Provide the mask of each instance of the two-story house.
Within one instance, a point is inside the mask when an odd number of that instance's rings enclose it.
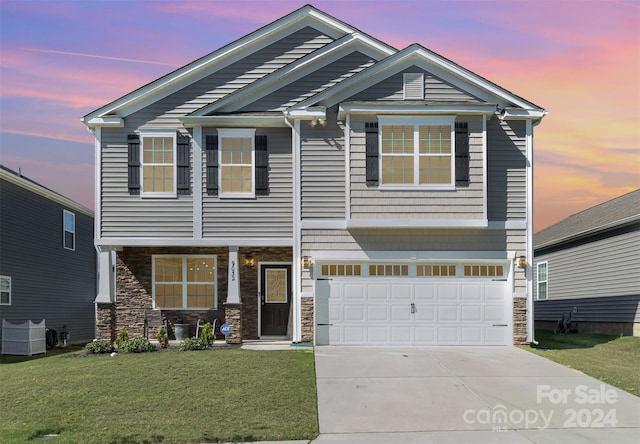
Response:
[[[189,320],[194,332],[196,319],[221,319],[231,326],[228,343],[275,336],[321,344],[507,344],[532,340],[532,168],[533,130],[547,111],[419,45],[396,49],[308,5],[86,115],[83,120],[96,137],[96,245],[100,253],[99,292],[96,299],[98,335],[111,339],[120,328],[139,333],[148,319]]]

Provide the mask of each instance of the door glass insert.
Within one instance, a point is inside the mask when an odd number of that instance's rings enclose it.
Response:
[[[266,285],[265,301],[268,303],[287,303],[287,269],[265,269]]]

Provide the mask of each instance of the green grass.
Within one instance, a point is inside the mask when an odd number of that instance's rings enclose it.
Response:
[[[3,357],[0,367],[0,443],[24,442],[49,433],[60,434],[52,443],[167,443],[307,439],[314,439],[318,434],[316,391],[313,352],[309,350],[259,351],[233,349],[223,350],[184,352],[163,352],[80,357],[69,357],[69,353],[29,359]]]
[[[612,336],[589,334],[577,334],[555,335],[551,332],[541,331],[536,331],[536,340],[540,343],[534,347],[525,347],[529,351],[581,372],[633,394],[640,396],[640,373],[637,368],[640,362],[640,338],[625,336]]]

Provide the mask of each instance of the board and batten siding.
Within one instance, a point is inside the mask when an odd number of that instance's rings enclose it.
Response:
[[[526,167],[527,163],[526,156],[526,121],[502,121],[494,116],[487,123],[487,154],[488,184],[487,188],[488,196],[487,211],[489,221],[526,220],[527,213],[526,200],[527,184]]]
[[[329,108],[325,125],[318,124],[312,128],[308,122],[302,122],[301,127],[301,220],[318,219],[345,219],[345,173],[344,130],[337,125],[335,111]]]
[[[377,116],[355,116],[351,121],[350,167],[351,175],[351,219],[482,219],[484,209],[482,143],[482,118],[478,116],[457,117],[457,121],[468,122],[470,138],[470,183],[468,187],[456,187],[455,191],[420,190],[398,191],[367,186],[366,177],[365,122],[377,120]]]
[[[128,154],[127,135],[134,132],[134,128],[105,128],[102,132],[102,146],[101,159],[102,171],[101,184],[102,192],[100,201],[101,209],[101,237],[134,238],[166,238],[193,237],[193,195],[179,195],[174,198],[145,198],[138,195],[130,195],[128,189]],[[193,156],[193,148],[190,155]]]
[[[546,253],[535,253],[534,281],[534,294],[537,299],[537,263],[547,262],[548,281],[547,288],[548,300],[579,299],[636,295],[640,294],[640,227],[637,223],[634,227],[628,228],[621,233],[601,238],[591,242],[583,243]]]
[[[479,103],[482,101],[475,97],[432,74],[418,67],[413,66],[386,78],[382,81],[350,97],[349,101],[376,101],[380,100],[391,101],[404,101],[403,84],[403,73],[423,73],[425,86],[425,100],[436,102],[466,102]]]
[[[310,27],[306,27],[280,40],[257,51],[251,55],[222,68],[214,73],[162,99],[127,117],[128,125],[144,128],[175,128],[180,124],[178,119],[214,102],[258,80],[332,42],[333,39]]]
[[[291,130],[287,128],[269,129],[258,128],[255,135],[267,135],[269,195],[248,199],[226,198],[208,194],[203,182],[203,235],[204,239],[217,238],[293,238],[293,171],[291,145]],[[203,141],[209,135],[217,134],[214,128],[203,128]],[[203,178],[206,178],[206,156],[203,150]]]
[[[291,83],[280,89],[244,107],[240,112],[263,111],[282,111],[298,103],[335,85],[372,65],[375,62],[370,57],[355,50],[354,52],[334,62],[324,66],[313,72],[313,73]]]
[[[39,322],[45,318],[47,328],[55,329],[60,335],[64,324],[71,334],[70,341],[90,341],[95,337],[95,310],[93,302],[96,295],[96,254],[93,244],[93,217],[53,201],[11,182],[1,180],[0,185],[0,253],[0,275],[11,277],[11,305],[0,305],[0,318],[13,323],[21,323],[28,320]],[[75,251],[63,248],[63,213],[65,209],[75,214]],[[2,334],[0,325],[0,339]]]

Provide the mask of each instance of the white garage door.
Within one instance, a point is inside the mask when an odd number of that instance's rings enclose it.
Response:
[[[417,278],[399,279],[349,279],[316,280],[316,344],[322,345],[512,345],[512,306],[506,290],[506,282],[487,279],[421,279]]]

